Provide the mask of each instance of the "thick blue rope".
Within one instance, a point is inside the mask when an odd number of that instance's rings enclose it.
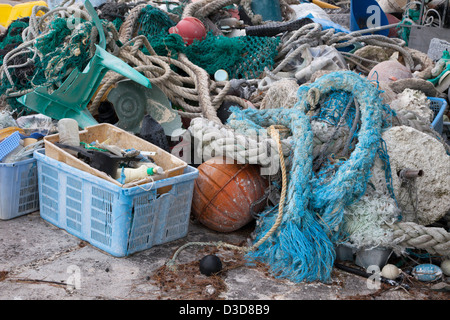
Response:
[[[290,129],[293,137],[292,154],[291,153],[292,168],[288,176],[288,188],[282,222],[274,234],[254,251],[247,254],[248,258],[257,259],[268,264],[275,275],[296,282],[329,281],[335,258],[334,245],[340,240],[344,209],[359,199],[365,192],[370,176],[370,170],[379,147],[382,127],[382,115],[383,105],[377,88],[365,79],[350,71],[331,73],[320,78],[311,84],[301,86],[298,91],[298,102],[293,109],[241,110],[235,107],[229,121],[230,127],[243,128],[245,123],[247,128],[253,129],[275,125],[282,125]],[[312,166],[313,161],[312,157],[313,137],[308,112],[312,106],[308,104],[308,91],[316,88],[322,96],[332,91],[342,90],[351,93],[359,102],[361,114],[361,124],[358,135],[358,142],[349,159],[339,165],[332,179],[323,179],[321,175],[313,173]],[[268,210],[260,216],[255,232],[257,241],[267,233],[274,223],[277,215],[274,210]]]

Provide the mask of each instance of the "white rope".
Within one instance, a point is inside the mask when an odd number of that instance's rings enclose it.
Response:
[[[423,249],[432,254],[436,254],[449,257],[450,255],[450,233],[442,228],[428,227],[411,222],[402,222],[392,225],[394,231],[393,236],[393,241],[398,242],[400,246],[403,246],[409,248]]]
[[[244,163],[257,164],[264,167],[273,164],[273,161],[278,161],[278,148],[271,137],[259,139],[256,134],[253,137],[240,134],[229,128],[203,118],[196,118],[191,121],[189,129],[193,138],[197,140],[200,145],[199,148],[203,156],[207,158],[218,156],[223,156]],[[290,144],[289,139],[281,140],[283,152],[285,156],[289,155],[290,149]]]

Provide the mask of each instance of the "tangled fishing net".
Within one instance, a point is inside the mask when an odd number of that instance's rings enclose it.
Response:
[[[30,112],[27,108],[16,102],[15,98],[31,91],[38,87],[46,87],[49,92],[56,90],[72,71],[77,70],[81,71],[87,66],[95,51],[94,45],[98,42],[98,33],[92,22],[88,18],[87,13],[75,15],[72,10],[55,10],[54,15],[49,12],[41,18],[29,19],[28,25],[21,21],[13,22],[9,27],[5,37],[0,42],[0,46],[7,46],[10,42],[15,46],[2,56],[3,61],[0,76],[0,95],[5,95],[13,108],[22,111]],[[106,20],[102,20],[107,34],[114,38],[113,34],[117,34],[112,24]],[[43,10],[49,11],[44,7],[37,7]],[[16,34],[21,31],[20,37]]]
[[[394,199],[388,195],[381,193],[367,193],[358,201],[345,209],[343,232],[348,234],[348,242],[358,248],[391,247],[394,245],[394,232],[391,227],[398,219],[401,213]]]

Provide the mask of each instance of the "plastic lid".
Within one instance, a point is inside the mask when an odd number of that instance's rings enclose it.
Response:
[[[225,70],[221,69],[220,69],[215,72],[214,77],[216,81],[227,81],[228,79],[228,74]]]
[[[147,169],[147,173],[148,175],[152,175],[156,173],[158,174],[162,174],[163,173],[163,169],[160,167],[152,167]]]

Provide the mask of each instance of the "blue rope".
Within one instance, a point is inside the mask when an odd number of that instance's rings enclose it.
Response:
[[[292,167],[288,176],[288,186],[282,222],[274,234],[256,250],[247,254],[248,258],[260,260],[268,264],[274,275],[296,282],[329,281],[335,258],[334,244],[342,239],[343,212],[346,207],[358,201],[365,192],[374,160],[379,148],[382,128],[382,114],[383,106],[378,89],[367,80],[350,71],[340,71],[324,75],[313,83],[301,86],[298,91],[298,102],[293,109],[278,109],[260,110],[231,108],[232,114],[228,124],[233,128],[239,128],[243,132],[245,127],[254,129],[274,125],[282,125],[290,129],[293,137],[291,157]],[[312,169],[313,134],[308,113],[311,107],[308,103],[307,95],[310,89],[317,89],[322,96],[338,91],[344,91],[358,99],[361,111],[361,124],[358,135],[358,143],[347,161],[341,161],[335,168],[334,177],[315,174]],[[272,211],[261,214],[255,232],[257,242],[273,226],[277,214]]]

